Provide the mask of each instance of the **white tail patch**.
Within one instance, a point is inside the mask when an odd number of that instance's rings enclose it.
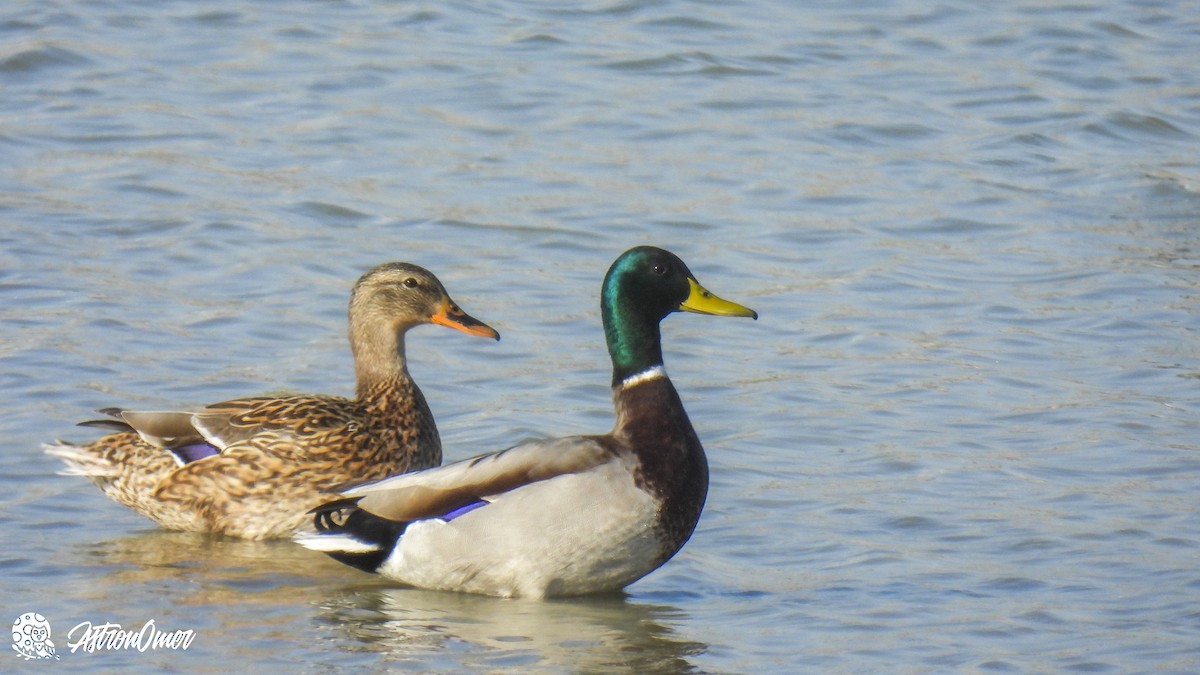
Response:
[[[297,543],[312,550],[327,553],[370,553],[382,550],[379,545],[364,542],[346,534],[320,533],[302,533],[294,536],[293,540]]]

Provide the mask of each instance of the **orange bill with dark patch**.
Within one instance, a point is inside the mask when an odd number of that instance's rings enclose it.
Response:
[[[431,317],[431,322],[440,325],[455,329],[471,335],[492,338],[496,340],[500,339],[499,333],[495,329],[467,314],[452,302],[447,302],[440,310]]]

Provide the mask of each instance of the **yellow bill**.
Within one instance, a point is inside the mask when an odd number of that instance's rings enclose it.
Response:
[[[689,276],[688,280],[690,288],[689,296],[680,304],[679,310],[703,314],[722,316],[749,317],[757,320],[757,313],[753,310],[739,304],[722,299],[704,288],[693,278]]]

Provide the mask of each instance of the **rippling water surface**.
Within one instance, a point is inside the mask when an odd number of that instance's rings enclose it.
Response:
[[[214,670],[266,666],[326,672],[402,668],[440,672],[1116,672],[1200,670],[1200,69],[1200,20],[1190,2],[838,3],[659,1],[433,3],[364,1],[294,3],[8,2],[0,12],[0,495],[2,617],[36,611],[48,617],[61,660],[53,665],[0,655],[0,669]],[[509,601],[400,589],[286,543],[257,544],[158,531],[40,453],[40,442],[94,435],[72,425],[102,407],[174,408],[274,390],[350,394],[354,375],[344,337],[347,290],[362,271],[384,260],[410,260],[435,270],[462,306],[504,333],[499,345],[428,327],[412,333],[408,354],[454,460],[531,437],[605,431],[612,422],[596,291],[608,263],[625,248],[645,242],[676,250],[711,290],[760,310],[758,323],[682,314],[664,323],[666,361],[708,451],[714,479],[695,537],[674,560],[618,597],[548,602]],[[139,626],[196,631],[188,651],[70,653],[65,638],[80,621]]]

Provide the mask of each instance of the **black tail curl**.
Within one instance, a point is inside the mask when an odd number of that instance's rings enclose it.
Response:
[[[310,511],[314,516],[314,525],[319,533],[343,535],[370,546],[370,550],[340,551],[325,551],[328,555],[338,561],[370,573],[376,573],[390,555],[409,523],[382,518],[358,507],[359,496],[326,503]]]
[[[351,514],[357,510],[357,503],[362,498],[352,497],[325,503],[309,511],[309,513],[314,515],[314,525],[319,532],[328,533],[341,533],[347,531],[345,527]]]

